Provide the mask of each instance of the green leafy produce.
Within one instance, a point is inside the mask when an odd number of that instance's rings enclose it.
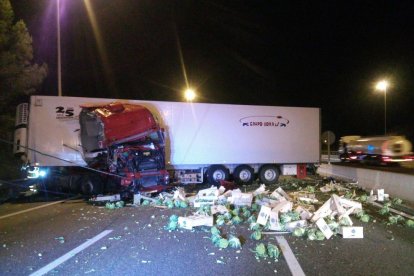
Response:
[[[107,209],[111,209],[112,210],[116,208],[115,203],[107,202],[105,205],[105,206]]]
[[[232,221],[233,226],[234,225],[237,225],[241,223],[242,221],[242,219],[238,216],[234,216],[231,221]]]
[[[261,243],[257,245],[256,244],[255,251],[253,251],[255,254],[257,258],[266,258],[267,256],[267,251],[265,245],[262,243]]]
[[[362,210],[358,210],[355,215],[356,215],[357,218],[361,218],[364,214],[365,216],[365,212]]]
[[[174,214],[170,216],[169,221],[173,221],[178,222],[178,216]]]
[[[222,238],[221,235],[213,234],[212,233],[211,239],[214,245],[218,246],[218,243],[221,239]]]
[[[392,204],[397,205],[401,205],[403,201],[399,198],[395,198],[392,200]]]
[[[225,224],[225,220],[224,216],[218,216],[216,220],[216,224],[217,226],[221,226]]]
[[[251,215],[247,220],[247,222],[251,224],[251,223],[255,223],[257,221],[257,217],[255,215]]]
[[[258,201],[263,199],[265,195],[264,194],[260,194],[255,196],[255,201]]]
[[[389,211],[389,206],[385,204],[378,212],[380,213],[378,214],[385,215],[389,214],[390,210]]]
[[[279,248],[277,246],[270,243],[267,246],[267,253],[269,257],[274,259],[277,260],[279,258],[280,252]]]
[[[115,207],[118,208],[123,208],[125,205],[124,201],[118,201],[115,203]]]
[[[162,200],[159,198],[155,201],[155,205],[158,205],[159,206],[163,204]]]
[[[366,202],[368,200],[368,196],[365,194],[364,194],[360,196],[359,199],[361,202]]]
[[[292,234],[293,236],[300,237],[304,236],[306,232],[306,229],[302,227],[298,227],[296,228],[295,228]]]
[[[300,220],[300,214],[298,212],[294,211],[290,211],[286,213],[291,219],[291,221],[295,221]]]
[[[217,245],[219,248],[223,248],[223,249],[228,247],[229,243],[229,241],[227,239],[223,238],[222,238],[218,241]]]
[[[366,223],[370,221],[370,216],[367,214],[365,214],[361,216],[360,219],[362,222],[366,222]]]
[[[239,216],[240,210],[239,208],[236,208],[231,211],[231,212],[233,216]]]
[[[389,224],[398,224],[396,223],[400,222],[404,221],[404,218],[402,216],[398,215],[394,216],[389,216],[388,220],[389,222]]]
[[[213,226],[214,227],[211,227],[210,231],[212,235],[221,235],[221,233],[219,229],[217,227]]]
[[[271,224],[270,226],[270,221],[269,219],[266,223],[266,225],[262,228],[265,230],[270,230]]]
[[[354,196],[353,192],[349,191],[346,191],[346,194],[344,196],[345,198],[350,199]]]
[[[245,218],[249,218],[251,215],[251,214],[250,210],[246,209],[247,210],[243,210],[242,216]]]
[[[181,201],[180,204],[180,208],[187,208],[188,207],[188,203],[185,201]]]
[[[250,236],[253,240],[260,240],[262,237],[262,235],[260,230],[257,230],[253,232]]]
[[[181,206],[181,200],[175,200],[174,203],[175,207],[178,208]]]
[[[209,205],[202,205],[197,211],[197,213],[203,215],[207,215],[207,216],[211,215],[211,206]]]
[[[168,224],[165,228],[167,230],[172,231],[177,230],[178,226],[178,221],[172,221],[170,220]]]
[[[167,207],[170,209],[174,208],[174,203],[171,201],[170,200],[167,204]]]
[[[414,221],[410,219],[409,219],[407,220],[406,221],[406,226],[412,228],[414,228]]]
[[[240,239],[233,235],[229,235],[229,246],[233,248],[241,248],[241,244]]]
[[[343,217],[339,220],[339,225],[344,226],[351,226],[351,225],[347,218]]]
[[[260,229],[260,224],[256,223],[257,222],[252,222],[250,225],[249,229],[255,231]]]
[[[150,201],[148,200],[144,200],[142,204],[142,205],[146,206],[150,204]]]
[[[259,205],[255,203],[254,202],[251,206],[252,213],[253,212],[258,212],[259,208]]]
[[[224,215],[227,220],[231,220],[232,218],[232,214],[230,212],[226,212]]]
[[[283,224],[285,224],[292,221],[292,220],[291,216],[287,213],[281,213],[280,216],[280,222]]]
[[[310,228],[309,230],[308,228],[306,235],[307,233],[307,239],[310,240],[316,240],[317,236],[316,238],[316,229]]]
[[[332,232],[337,233],[339,230],[339,223],[333,219],[326,218],[326,222],[331,231],[334,231]]]
[[[307,191],[311,193],[315,193],[315,187],[313,186],[308,185],[305,189]]]
[[[316,239],[317,240],[323,240],[325,239],[325,235],[319,230],[317,230],[315,231]]]

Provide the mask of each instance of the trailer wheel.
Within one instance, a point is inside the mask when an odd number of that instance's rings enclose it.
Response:
[[[261,167],[259,171],[259,178],[261,182],[267,185],[274,184],[278,181],[279,175],[280,175],[278,167],[274,165],[265,165]]]
[[[222,165],[212,165],[208,168],[207,173],[207,175],[206,176],[209,183],[213,185],[219,186],[221,180],[228,180],[229,176],[229,172],[227,168]]]
[[[101,177],[97,175],[83,175],[81,179],[81,190],[82,194],[87,195],[94,195],[101,194],[103,189],[103,185]]]
[[[242,185],[251,185],[254,179],[254,172],[253,168],[247,165],[240,165],[236,167],[233,173],[234,180],[235,180],[237,184]]]

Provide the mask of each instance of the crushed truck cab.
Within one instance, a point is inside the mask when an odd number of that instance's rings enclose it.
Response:
[[[164,135],[155,118],[148,109],[140,105],[115,102],[110,104],[98,105],[83,105],[79,117],[81,143],[85,159],[87,163],[96,167],[101,170],[106,170],[115,175],[119,176],[121,186],[134,192],[142,188],[168,184],[169,179],[169,175],[165,168],[165,148]]]

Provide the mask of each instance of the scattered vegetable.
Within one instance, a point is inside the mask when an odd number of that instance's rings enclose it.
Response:
[[[241,248],[241,244],[240,239],[233,235],[229,235],[229,246],[233,248]]]
[[[267,251],[265,245],[262,243],[258,244],[255,248],[255,251],[251,251],[255,253],[256,258],[266,258],[267,256]]]
[[[414,221],[410,219],[406,220],[406,226],[411,227],[409,228],[414,228]]]
[[[396,223],[404,221],[404,218],[402,216],[398,215],[394,216],[389,216],[388,221],[390,222],[387,224],[391,225],[394,224],[398,224]]]
[[[280,252],[279,248],[277,246],[270,243],[267,246],[267,252],[269,257],[274,259],[277,260],[279,258]]]
[[[261,231],[259,230],[257,230],[253,232],[250,237],[254,240],[260,240],[262,236],[261,233]]]
[[[229,241],[227,239],[223,238],[222,238],[218,241],[217,245],[219,248],[223,248],[224,249],[228,247],[229,243]]]
[[[298,227],[296,228],[295,228],[292,234],[293,236],[300,237],[304,236],[306,232],[306,229],[302,227]]]

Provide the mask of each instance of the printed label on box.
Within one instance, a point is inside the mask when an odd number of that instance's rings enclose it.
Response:
[[[267,221],[269,218],[271,212],[271,208],[266,206],[262,206],[259,214],[257,219],[257,223],[262,225],[266,225]]]
[[[342,234],[343,238],[363,238],[363,227],[357,227],[343,226],[342,228],[341,226],[340,233]]]
[[[320,218],[317,222],[316,220],[316,224],[320,230],[328,240],[333,234],[333,233],[323,218]]]

